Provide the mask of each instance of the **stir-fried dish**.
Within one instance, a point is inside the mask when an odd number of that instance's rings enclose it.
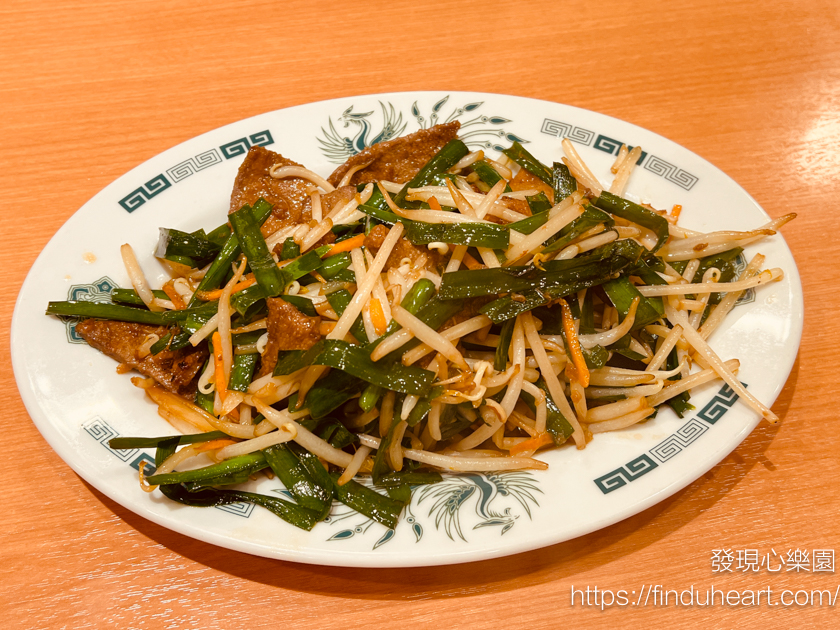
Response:
[[[80,318],[75,330],[92,346],[143,375],[132,378],[179,434],[160,438],[115,438],[111,448],[156,448],[156,470],[140,469],[140,487],[192,506],[250,501],[307,530],[327,516],[335,499],[389,527],[394,527],[413,487],[441,480],[440,471],[471,472],[548,468],[534,453],[568,444],[582,450],[597,433],[620,430],[648,420],[665,404],[681,416],[691,409],[690,389],[715,379],[723,379],[743,401],[771,423],[779,419],[738,381],[739,360],[719,357],[706,341],[746,290],[781,279],[781,269],[762,270],[763,256],[756,254],[740,272],[736,262],[745,246],[773,234],[795,215],[787,215],[750,231],[699,233],[677,226],[681,206],[665,211],[624,199],[624,191],[642,150],[622,148],[612,169],[614,180],[606,189],[565,139],[563,159],[548,167],[517,142],[497,158],[466,148],[454,122],[378,144],[351,158],[327,178],[258,145],[249,151],[234,182],[228,223],[208,232],[162,228],[155,255],[172,274],[159,291],[151,288],[129,244],[120,249],[133,288],[113,290],[111,304],[51,302],[47,313]],[[293,500],[240,490],[241,484],[260,475],[277,476]]]

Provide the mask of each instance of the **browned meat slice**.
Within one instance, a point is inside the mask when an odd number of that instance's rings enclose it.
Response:
[[[528,216],[531,216],[531,212],[529,204],[526,200],[510,198],[505,198],[501,200],[507,208]]]
[[[334,191],[321,195],[322,215],[324,218],[338,205],[351,201],[357,192],[355,186],[349,185],[334,190]],[[311,204],[308,202],[306,207],[310,207]]]
[[[374,255],[381,247],[389,232],[389,228],[383,225],[375,225],[370,231],[365,238],[364,242],[364,246],[370,250]]]
[[[534,189],[545,193],[551,203],[553,204],[554,194],[553,188],[525,169],[521,168],[515,177],[509,183],[510,188],[514,191]]]
[[[408,257],[413,267],[420,257],[425,259],[424,268],[435,272],[441,264],[441,254],[435,250],[430,250],[424,246],[416,246],[403,237],[400,237],[394,247],[386,262],[384,269],[386,271],[391,268],[400,266],[402,260]],[[376,225],[365,238],[364,244],[375,256],[388,234],[389,229],[383,225]]]
[[[262,376],[273,371],[280,351],[297,350],[307,350],[320,340],[320,316],[311,317],[303,314],[295,307],[281,298],[267,298],[268,314],[267,320],[268,328],[268,342],[262,355],[261,367],[258,376]]]
[[[409,135],[373,145],[352,157],[332,173],[327,180],[336,187],[349,169],[358,165],[367,164],[369,165],[354,174],[350,180],[350,184],[364,183],[382,180],[404,183],[413,178],[419,171],[443,146],[456,137],[461,122],[456,121],[417,131]]]
[[[175,351],[164,350],[155,355],[150,354],[141,359],[137,357],[138,350],[149,334],[156,334],[162,338],[168,331],[167,327],[96,319],[88,319],[77,323],[76,330],[88,344],[120,362],[128,365],[145,375],[153,378],[168,390],[186,396],[195,392],[195,381],[208,355],[205,344],[195,348],[191,346]]]
[[[272,166],[279,164],[286,166],[302,166],[297,163],[260,146],[254,146],[250,150],[239,169],[234,185],[231,197],[230,212],[236,211],[244,205],[253,205],[261,196],[273,206],[272,214],[286,225],[310,221],[311,213],[307,210],[308,196],[306,192],[309,184],[305,179],[294,177],[279,179],[272,178],[269,172]]]

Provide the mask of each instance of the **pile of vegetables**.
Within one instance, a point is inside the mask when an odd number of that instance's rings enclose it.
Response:
[[[762,271],[760,254],[738,275],[736,261],[745,246],[774,233],[792,214],[751,232],[696,233],[678,227],[679,206],[667,213],[622,197],[640,150],[623,148],[615,165],[616,181],[606,190],[565,140],[566,157],[548,167],[517,143],[495,160],[453,139],[407,183],[380,182],[357,185],[355,197],[323,216],[315,214],[330,184],[301,168],[293,173],[311,182],[312,222],[265,229],[273,207],[264,199],[231,213],[227,223],[209,232],[162,229],[155,256],[169,265],[174,277],[160,290],[151,291],[129,245],[122,250],[134,289],[114,289],[111,303],[50,302],[47,314],[120,321],[167,328],[142,350],[152,356],[207,344],[210,353],[192,400],[166,390],[150,378],[133,378],[182,435],[156,438],[114,438],[112,449],[155,448],[155,471],[141,470],[141,487],[187,505],[206,506],[246,501],[260,505],[296,526],[310,530],[338,501],[393,529],[413,487],[441,481],[440,471],[541,470],[548,466],[533,454],[571,442],[583,449],[596,433],[623,429],[652,417],[663,403],[681,416],[691,409],[689,388],[720,377],[765,419],[777,419],[737,381],[737,359],[723,361],[705,342],[744,291],[781,278],[781,269]],[[319,317],[317,340],[308,347],[266,357],[268,302],[279,298],[309,319]],[[278,477],[293,500],[237,489],[263,473]],[[389,263],[391,253],[406,240],[418,255]],[[369,239],[376,229],[388,236],[375,248]],[[269,373],[255,377],[268,359],[277,362]],[[336,243],[317,245],[329,231],[336,235]],[[375,489],[355,479],[368,476]]]

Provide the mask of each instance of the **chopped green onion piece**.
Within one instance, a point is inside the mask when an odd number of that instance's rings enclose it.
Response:
[[[603,224],[611,228],[615,223],[614,219],[607,214],[590,205],[588,205],[582,214],[561,230],[555,239],[549,240],[549,244],[543,249],[542,253],[547,254],[564,248],[572,241],[578,238],[584,233],[599,224]]]
[[[320,513],[328,512],[332,502],[332,484],[325,486],[318,484],[312,477],[293,451],[284,444],[279,444],[263,450],[265,457],[274,472],[299,505],[313,510]]]
[[[527,171],[537,177],[550,186],[553,184],[553,180],[551,171],[531,154],[517,141],[509,148],[501,152],[514,161]]]
[[[250,474],[268,466],[263,452],[258,452],[239,456],[203,468],[192,470],[153,475],[146,478],[150,485],[157,485],[178,484],[186,482],[202,481],[245,471]]]
[[[571,436],[574,430],[571,425],[559,409],[551,396],[546,383],[541,376],[535,384],[545,393],[547,409],[546,429],[552,437],[556,445],[561,445]],[[532,411],[536,411],[535,400],[532,395],[523,390],[521,394],[522,398]]]
[[[340,317],[352,300],[352,295],[345,289],[341,289],[328,295],[327,298],[329,304]],[[368,344],[368,338],[366,334],[361,314],[359,315],[351,326],[350,331],[354,338],[363,345]]]
[[[306,404],[312,418],[320,419],[326,416],[346,402],[359,394],[366,382],[342,371],[335,371],[323,378],[318,379],[307,395]],[[297,395],[295,394],[289,406],[293,409],[296,405]]]
[[[608,244],[569,260],[544,262],[544,271],[532,266],[518,266],[457,271],[443,274],[439,295],[443,299],[465,298],[504,293],[521,293],[525,291],[540,291],[555,297],[560,297],[587,287],[599,284],[637,261],[643,248],[632,240],[620,240]]]
[[[343,252],[338,254],[330,256],[324,259],[320,267],[319,272],[326,280],[333,280],[337,274],[349,267],[352,261],[349,253]]]
[[[252,380],[255,368],[259,355],[254,353],[252,354],[239,354],[235,355],[231,369],[228,386],[228,390],[238,391],[243,393],[248,391],[248,387]]]
[[[515,319],[508,319],[502,323],[499,343],[496,349],[494,359],[494,370],[501,372],[506,370],[509,356],[509,350],[512,338]]]
[[[222,248],[215,243],[208,241],[206,236],[202,230],[192,233],[188,233],[172,228],[160,228],[159,240],[154,255],[158,258],[171,259],[175,257],[181,258],[185,257],[199,261],[208,261],[217,255]]]
[[[661,298],[645,298],[634,286],[627,277],[622,277],[603,283],[602,287],[615,307],[622,316],[622,320],[626,317],[633,299],[639,296],[640,302],[633,325],[631,330],[636,330],[658,320],[664,316],[664,306]]]
[[[399,207],[417,207],[417,202],[406,203],[405,198],[409,189],[421,187],[431,184],[435,176],[446,172],[462,158],[468,154],[469,150],[463,142],[457,138],[450,141],[408,182],[404,186],[394,199],[394,203]]]
[[[288,237],[284,242],[281,252],[280,260],[286,260],[295,258],[300,256],[300,246],[296,243],[292,237]]]
[[[365,412],[371,411],[376,405],[378,401],[385,391],[382,387],[372,384],[368,384],[359,399],[359,407]]]
[[[502,225],[475,223],[437,224],[415,221],[404,221],[406,238],[415,245],[421,245],[438,242],[506,250],[509,244],[509,229]]]
[[[396,527],[403,506],[401,502],[380,494],[352,480],[343,485],[339,486],[337,482],[339,477],[338,473],[330,473],[334,483],[333,490],[336,499],[358,512],[390,528]]]
[[[235,234],[229,233],[219,253],[212,263],[199,284],[189,304],[190,308],[199,301],[198,295],[202,292],[206,292],[218,288],[224,279],[230,271],[231,263],[238,257],[241,252],[240,246]],[[271,213],[271,205],[261,198],[254,205],[251,210],[253,220],[260,226]]]
[[[492,187],[502,179],[502,177],[491,164],[484,160],[480,160],[473,163],[470,167],[488,187]],[[510,186],[506,184],[504,192],[511,192]]]
[[[344,371],[366,381],[392,390],[415,395],[423,395],[428,391],[435,376],[433,372],[416,367],[372,361],[367,350],[340,340],[323,339],[306,351],[292,351],[278,361],[273,375],[285,375],[312,365],[323,365]]]
[[[119,437],[113,438],[107,443],[110,448],[115,450],[141,448],[154,448],[169,440],[178,440],[175,446],[189,444],[200,443],[217,439],[223,439],[230,436],[221,431],[212,431],[210,432],[187,435],[182,435],[146,438],[142,437]]]
[[[284,278],[267,247],[258,225],[253,218],[250,207],[245,206],[239,210],[229,215],[236,237],[258,284],[266,297],[272,297],[280,294],[285,289]]]
[[[112,302],[137,306],[145,308],[145,304],[141,298],[134,289],[128,289],[116,288],[111,291],[111,298]],[[158,290],[153,290],[154,297],[164,300],[169,300],[169,296],[167,296],[165,292]]]
[[[562,163],[554,162],[552,170],[552,180],[551,184],[554,190],[554,204],[559,203],[577,190],[577,182],[566,165]]]
[[[545,193],[541,191],[535,195],[525,197],[532,215],[537,215],[549,211],[552,205]]]
[[[661,248],[670,236],[668,222],[664,217],[646,208],[604,190],[597,199],[593,200],[594,205],[610,213],[642,226],[651,230],[657,235],[657,242],[652,251],[656,251]]]

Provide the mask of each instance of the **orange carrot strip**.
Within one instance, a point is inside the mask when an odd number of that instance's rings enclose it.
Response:
[[[346,252],[361,246],[364,244],[365,236],[361,234],[356,236],[339,242],[332,245],[331,248],[324,257],[328,257],[339,253]]]
[[[195,452],[202,452],[219,449],[224,447],[230,445],[237,443],[237,441],[228,439],[218,439],[206,442],[202,444],[195,449]]]
[[[480,269],[484,266],[480,263],[468,253],[465,253],[462,262],[466,265],[468,269],[472,270],[476,269]]]
[[[571,357],[575,368],[575,375],[579,383],[584,387],[588,387],[590,378],[589,371],[586,365],[577,333],[574,326],[574,320],[570,308],[565,300],[560,299],[562,324],[571,353]]]
[[[544,446],[553,444],[553,439],[548,432],[543,432],[512,447],[509,451],[512,456],[525,451],[534,451]]]
[[[204,291],[199,293],[198,298],[204,301],[210,301],[220,299],[224,289],[217,289],[210,291]],[[252,286],[256,283],[256,279],[249,273],[249,277],[235,285],[231,291],[231,295]]]
[[[387,328],[387,323],[385,317],[384,311],[378,298],[371,298],[369,308],[372,322],[376,332],[380,336],[384,334]]]
[[[174,280],[170,280],[163,285],[162,289],[172,302],[176,310],[182,310],[188,307],[174,287]]]
[[[215,331],[212,336],[213,352],[216,390],[218,393],[223,403],[227,395],[227,383],[225,379],[221,337],[218,331]]]
[[[431,208],[435,210],[442,211],[442,208],[439,202],[436,198],[436,197],[433,196],[429,198],[427,202],[430,207]]]
[[[682,210],[682,206],[679,204],[675,204],[672,209],[670,213],[672,217],[678,218],[680,215]]]
[[[320,335],[325,337],[330,334],[335,327],[337,322],[333,321],[323,321],[320,323],[320,327],[319,331]]]

